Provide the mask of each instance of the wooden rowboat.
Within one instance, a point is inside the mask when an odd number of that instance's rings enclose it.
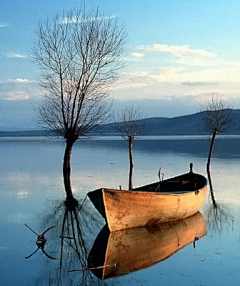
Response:
[[[207,179],[202,175],[194,173],[191,167],[190,172],[165,180],[136,188],[130,191],[128,190],[121,190],[101,188],[88,193],[88,195],[93,204],[98,211],[105,219],[110,231],[114,231],[128,228],[151,225],[183,219],[193,215],[199,211],[205,201],[207,190]]]
[[[193,243],[194,249],[198,239],[206,235],[207,231],[205,219],[199,211],[198,213],[193,216],[182,220],[145,227],[141,227],[122,230],[110,233],[108,228],[103,228],[97,237],[91,250],[88,257],[88,268],[100,279],[104,279],[116,277],[132,272],[147,268],[170,257],[172,255],[187,245]]]

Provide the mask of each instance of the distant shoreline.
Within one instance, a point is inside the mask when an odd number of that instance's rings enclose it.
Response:
[[[211,136],[211,134],[184,135],[180,134],[182,135],[152,135],[138,136],[137,135],[136,140],[208,140]],[[63,141],[64,143],[64,139],[60,137],[47,135],[15,135],[11,136],[9,133],[8,136],[2,136],[0,133],[0,141],[42,141],[40,140],[49,141],[54,140]],[[79,141],[85,141],[89,140],[93,141],[104,140],[102,141],[111,140],[123,140],[121,136],[122,135],[112,135],[106,134],[104,135],[92,135],[84,137],[79,138]],[[221,134],[217,136],[217,139],[240,139],[240,134]]]
[[[161,117],[154,117],[142,119],[140,120],[144,122],[144,126],[145,126],[140,135],[143,136],[166,136],[205,135],[206,131],[203,124],[202,117],[201,113],[195,113],[195,114],[171,118]],[[51,136],[51,131],[44,129],[38,129],[34,130],[24,130],[0,131],[0,137],[26,137]],[[108,124],[103,124],[98,127],[95,132],[93,132],[88,136],[113,136],[120,135],[114,123],[106,123]],[[218,136],[223,134],[226,135],[240,135],[240,110],[232,110],[232,122],[227,129],[227,132],[218,134]]]

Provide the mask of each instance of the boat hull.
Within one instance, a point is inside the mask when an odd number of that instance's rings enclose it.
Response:
[[[106,220],[109,228],[111,232],[124,229],[135,227],[153,225],[159,223],[169,222],[186,218],[198,212],[205,200],[207,191],[207,183],[203,183],[202,187],[192,190],[194,191],[164,192],[141,191],[141,188],[130,191],[124,190],[115,190],[102,188],[89,193],[89,196],[94,205]],[[200,178],[206,178],[200,175],[194,175]],[[148,185],[152,187],[154,184]]]

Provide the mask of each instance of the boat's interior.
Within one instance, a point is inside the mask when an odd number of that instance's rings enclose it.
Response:
[[[155,191],[164,192],[172,192],[170,193],[177,192],[175,193],[182,192],[180,193],[184,192],[193,191],[197,190],[197,186],[196,182],[192,181],[186,181],[181,180],[177,181],[164,181],[159,183],[159,190],[155,190]]]
[[[205,184],[206,186],[206,178],[200,175],[192,173],[189,173],[179,176],[166,180],[161,181],[148,185],[134,189],[135,190],[140,191],[151,192],[172,193],[180,193],[194,191],[201,189]]]

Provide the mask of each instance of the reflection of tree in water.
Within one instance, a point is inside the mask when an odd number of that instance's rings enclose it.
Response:
[[[221,234],[223,230],[227,230],[233,225],[234,221],[233,216],[230,214],[228,212],[227,208],[226,208],[222,205],[216,205],[218,206],[211,205],[208,211],[207,216],[208,229],[213,233],[218,233],[219,235]]]
[[[26,224],[24,225],[29,228],[37,237],[36,243],[37,247],[37,249],[29,255],[24,258],[28,259],[34,255],[40,248],[44,254],[49,258],[52,259],[57,259],[53,257],[52,257],[46,252],[44,248],[47,241],[46,237],[45,239],[45,234],[50,230],[56,227],[57,227],[57,225],[50,227],[47,229],[41,234],[40,235],[36,233],[33,229]]]
[[[207,212],[207,220],[208,228],[212,233],[216,233],[220,235],[223,230],[227,230],[233,225],[234,221],[233,216],[229,213],[227,209],[224,205],[220,205],[216,200],[216,199],[211,177],[210,170],[208,170],[208,177],[210,193],[212,204],[211,203]]]
[[[50,237],[48,239],[48,250],[54,257],[58,257],[57,263],[48,265],[47,272],[37,285],[109,285],[110,281],[104,282],[95,277],[87,268],[87,257],[97,233],[102,226],[102,221],[97,221],[91,212],[91,208],[87,208],[87,203],[78,202],[74,197],[68,198],[63,202],[58,202],[56,206],[48,209],[54,210],[46,215],[42,220],[43,228],[46,228],[50,225],[57,224],[58,226],[57,231],[52,232]],[[78,270],[84,269],[81,271],[68,272],[72,270]]]

